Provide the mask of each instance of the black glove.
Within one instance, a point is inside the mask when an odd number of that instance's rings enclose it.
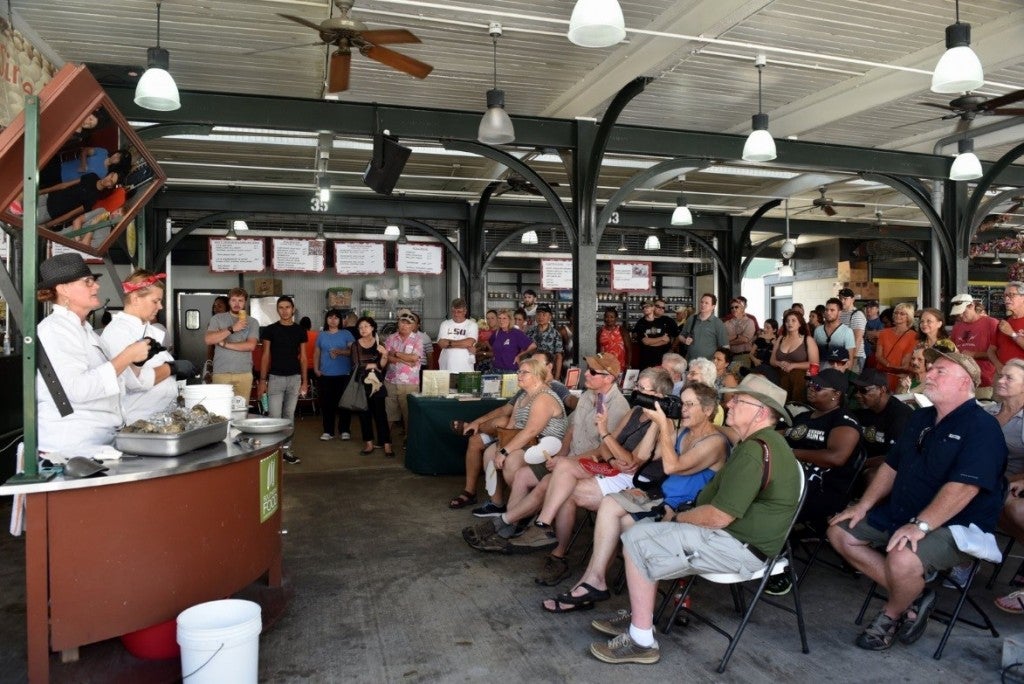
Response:
[[[134,362],[134,365],[141,367],[142,366],[160,352],[166,351],[166,348],[152,338],[144,338],[149,344],[149,351],[145,360],[138,362]]]
[[[177,380],[190,379],[196,375],[196,367],[192,362],[186,359],[181,359],[171,362],[170,364]]]

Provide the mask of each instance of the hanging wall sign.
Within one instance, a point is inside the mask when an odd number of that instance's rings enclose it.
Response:
[[[325,266],[325,251],[326,241],[314,239],[282,239],[274,238],[272,242],[272,270],[277,271],[308,272],[323,273]]]
[[[635,261],[625,262],[612,261],[610,265],[611,269],[611,281],[610,286],[612,290],[621,291],[649,291],[652,287],[651,279],[652,263]]]
[[[261,238],[248,238],[232,240],[224,238],[209,238],[209,260],[211,272],[219,273],[230,272],[262,272],[266,270],[265,251],[265,241]]]
[[[362,242],[334,241],[336,272],[340,275],[378,275],[385,273],[384,242]]]
[[[571,290],[573,286],[572,280],[573,276],[573,262],[569,259],[541,259],[541,288],[548,290]]]
[[[397,255],[396,260],[396,270],[400,273],[441,274],[443,270],[443,248],[439,245],[416,243],[396,244]]]
[[[86,263],[95,264],[102,264],[104,263],[103,259],[69,247],[60,243],[51,243],[50,248],[50,256],[54,256],[67,253],[76,253],[80,255]]]

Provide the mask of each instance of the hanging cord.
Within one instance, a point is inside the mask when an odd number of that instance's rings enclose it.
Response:
[[[763,68],[762,64],[757,66],[758,74],[758,112],[761,113],[763,112],[762,101],[762,76]]]
[[[157,1],[157,47],[160,48],[160,37],[161,15],[161,7],[162,3]]]
[[[492,35],[493,53],[493,61],[492,59],[493,67],[493,88],[497,90],[497,45],[498,39],[496,35]]]
[[[959,10],[959,0],[955,0],[955,23],[960,23]]]

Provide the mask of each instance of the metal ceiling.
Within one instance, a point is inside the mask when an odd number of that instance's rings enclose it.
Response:
[[[394,48],[435,67],[422,82],[357,55],[352,60],[351,89],[340,96],[345,101],[484,112],[484,92],[492,86],[492,46],[488,24],[498,20],[505,31],[498,44],[498,81],[511,116],[601,117],[610,98],[637,75],[655,79],[626,109],[620,121],[627,124],[745,135],[757,106],[756,51],[766,51],[769,65],[764,74],[764,110],[770,114],[772,135],[820,143],[931,153],[936,141],[953,133],[955,121],[940,121],[941,111],[918,104],[951,100],[929,92],[929,73],[944,50],[944,28],[954,20],[952,0],[641,0],[622,0],[628,39],[616,47],[594,50],[574,46],[565,39],[571,0],[492,0],[477,3],[416,0],[357,0],[352,14],[375,28],[402,27],[413,31],[423,42]],[[275,15],[286,12],[318,23],[337,11],[328,0],[164,0],[160,44],[171,52],[170,70],[182,90],[316,99],[322,97],[329,48],[310,45],[316,33]],[[316,132],[216,131],[216,136],[154,140],[150,146],[169,176],[169,187],[312,189]],[[11,0],[15,23],[62,61],[144,67],[146,48],[156,44],[156,0]],[[783,189],[797,218],[828,219],[810,203],[818,196],[817,181],[800,182],[806,169],[789,169],[783,158],[764,166],[730,160],[687,174],[685,189],[691,205],[708,212],[748,215]],[[1024,86],[1024,7],[1019,0],[968,0],[960,4],[961,19],[972,24],[972,42],[989,79],[980,94],[996,97]],[[411,196],[473,199],[502,171],[486,160],[419,141],[396,191]],[[832,220],[871,222],[879,210],[890,224],[925,225],[920,212],[892,190],[841,174],[829,188],[829,197],[866,206],[843,209]],[[368,139],[338,139],[328,167],[335,188],[366,193],[359,179],[371,152]],[[607,199],[630,175],[661,160],[613,154],[601,172],[599,200]],[[1024,125],[1004,131],[994,144],[979,138],[976,147],[981,159],[995,160],[1023,139]],[[569,200],[568,176],[556,155],[546,154],[529,162]],[[640,192],[630,201],[641,206],[672,206],[681,184],[673,182],[659,189]],[[534,202],[533,196],[507,193],[502,198]],[[997,117],[979,117],[974,128],[996,121]],[[539,153],[510,147],[522,156]]]

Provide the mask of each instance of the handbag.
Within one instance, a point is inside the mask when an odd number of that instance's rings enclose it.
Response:
[[[367,411],[368,403],[364,384],[353,379],[350,380],[339,401],[338,407],[355,412]]]
[[[635,472],[633,478],[633,487],[641,490],[651,496],[662,496],[661,486],[668,476],[664,471],[662,460],[653,458],[648,460],[639,468]]]
[[[516,428],[496,427],[499,449],[504,449],[507,445],[521,430],[521,428]],[[538,439],[535,436],[530,442],[522,448],[533,446],[539,443]]]

